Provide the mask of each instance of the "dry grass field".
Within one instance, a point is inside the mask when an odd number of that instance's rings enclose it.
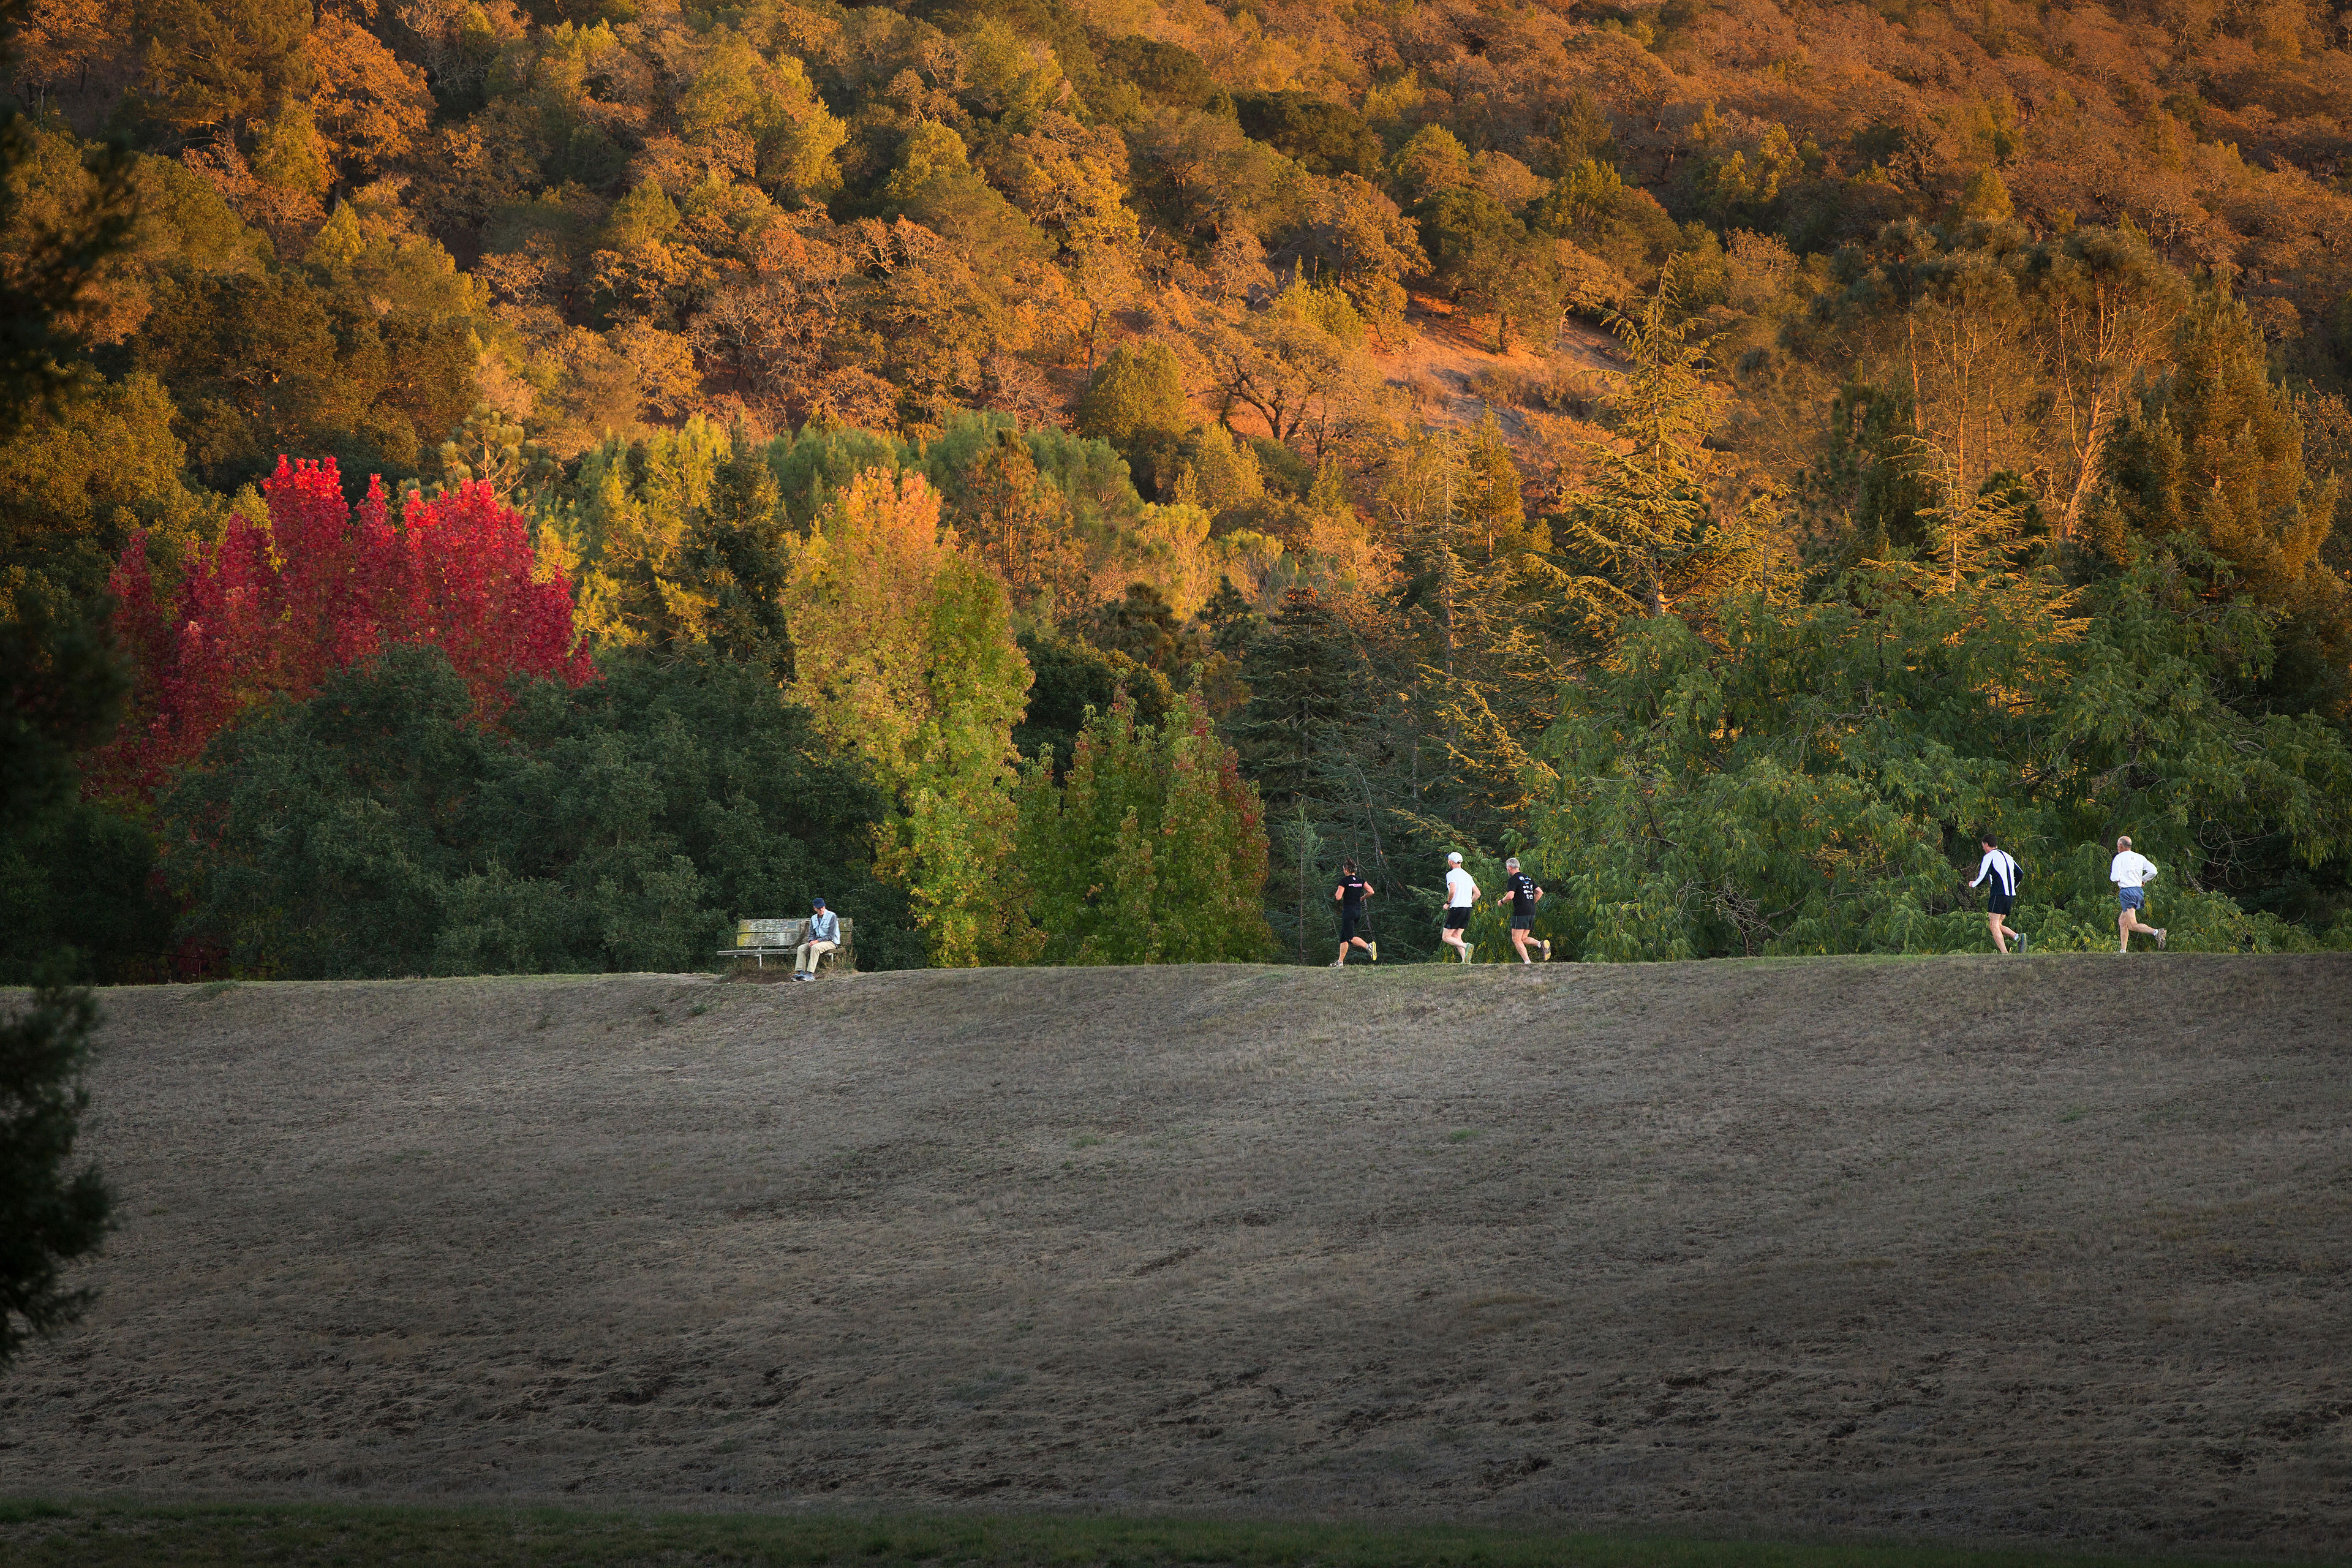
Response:
[[[1617,967],[1024,971],[872,975],[798,987],[661,976],[157,988],[110,993],[89,1141],[118,1188],[123,1226],[87,1277],[103,1294],[86,1322],[0,1380],[0,1492],[21,1496],[550,1500],[777,1510],[821,1506],[1542,1521],[1576,1528],[1907,1537],[2308,1555],[2343,1548],[2352,1524],[2352,960],[2146,956]]]

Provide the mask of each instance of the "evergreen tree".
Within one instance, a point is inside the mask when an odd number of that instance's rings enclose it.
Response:
[[[1281,915],[1284,946],[1306,963],[1309,943],[1319,939],[1324,918],[1315,891],[1323,876],[1323,844],[1314,823],[1323,815],[1326,774],[1343,753],[1347,726],[1366,707],[1363,685],[1368,670],[1352,634],[1309,587],[1286,591],[1281,609],[1247,649],[1240,674],[1251,695],[1229,724],[1244,772],[1263,793],[1276,836],[1268,893]]]
[[[98,1016],[87,992],[43,989],[26,1007],[0,1019],[0,1370],[29,1335],[47,1334],[75,1321],[89,1295],[63,1284],[64,1267],[95,1250],[108,1230],[112,1200],[95,1165],[75,1166],[75,1145],[89,1100],[81,1075]],[[126,676],[93,616],[68,609],[54,586],[17,569],[0,574],[0,875],[21,884],[9,863],[73,875],[79,868],[44,855],[76,813],[77,754],[107,737],[122,708]],[[130,226],[126,157],[118,152],[100,160],[96,198],[64,222],[41,226],[37,244],[0,270],[0,442],[13,439],[42,413],[68,413],[84,381],[70,363],[81,342],[75,314],[100,268],[124,247]],[[0,108],[0,235],[24,232],[24,175],[35,153],[32,134],[22,116]],[[74,966],[71,952],[43,952],[13,924],[5,959],[19,978],[56,979]],[[13,68],[21,0],[0,0],[0,67]]]
[[[902,893],[876,880],[872,837],[890,804],[847,757],[825,755],[801,709],[778,701],[771,671],[696,651],[675,657],[607,656],[604,679],[577,689],[556,682],[521,682],[500,730],[477,723],[467,688],[436,648],[406,645],[335,676],[308,702],[279,701],[217,740],[163,801],[172,879],[189,898],[188,929],[247,972],[292,978],[700,968],[733,919],[803,909],[816,893],[858,921],[859,962],[876,968],[921,963],[923,949]]]
[[[1231,727],[1244,773],[1279,812],[1314,794],[1317,765],[1362,704],[1363,667],[1349,628],[1321,601],[1314,589],[1302,587],[1286,591],[1281,609],[1247,649],[1241,670],[1252,695]]]
[[[1413,811],[1443,813],[1459,833],[1482,840],[1523,816],[1527,744],[1550,721],[1558,675],[1543,628],[1560,574],[1539,552],[1538,536],[1526,524],[1517,470],[1492,414],[1468,433],[1423,433],[1407,447],[1387,495],[1409,575],[1400,600],[1411,649],[1410,704],[1422,730],[1412,768]]]
[[[1167,344],[1154,341],[1114,349],[1095,374],[1078,405],[1076,424],[1081,434],[1109,442],[1123,452],[1139,438],[1180,436],[1189,423],[1181,366]]]
[[[1691,324],[1675,314],[1676,292],[1671,275],[1664,275],[1637,317],[1615,316],[1612,321],[1631,363],[1612,411],[1616,441],[1591,448],[1598,479],[1564,511],[1560,526],[1563,552],[1579,571],[1563,581],[1567,608],[1590,634],[1606,640],[1624,616],[1663,616],[1704,566],[1709,510],[1704,484],[1711,462],[1701,445],[1712,424],[1711,401],[1701,372],[1705,350],[1688,342]]]
[[[0,1017],[0,1370],[4,1370],[28,1338],[55,1332],[78,1320],[93,1292],[64,1284],[64,1266],[96,1250],[110,1226],[111,1197],[95,1163],[75,1164],[75,1144],[90,1099],[81,1080],[98,1014],[87,992],[44,989]]]
[[[1106,651],[1119,653],[1136,664],[1174,677],[1209,653],[1201,626],[1181,621],[1159,590],[1148,583],[1130,584],[1119,599],[1103,601],[1083,626],[1087,640]]]
[[[1157,341],[1115,348],[1095,373],[1076,409],[1076,428],[1084,435],[1108,442],[1129,463],[1138,485],[1150,494],[1162,495],[1175,479],[1178,448],[1190,421],[1181,369],[1171,349]]]
[[[311,7],[301,0],[148,0],[139,19],[151,39],[141,100],[144,111],[185,137],[197,138],[207,132],[241,132],[309,91],[315,71],[303,47],[311,27]]]
[[[794,539],[765,448],[739,427],[731,434],[729,457],[714,476],[707,500],[695,511],[682,556],[687,571],[700,583],[698,597],[709,605],[695,641],[706,643],[722,658],[764,666],[782,682],[791,679],[793,652],[782,606]]]
[[[1899,394],[1864,383],[1849,383],[1839,389],[1831,407],[1820,454],[1801,477],[1798,500],[1807,512],[1820,515],[1822,529],[1832,535],[1835,565],[1840,569],[1917,550],[1926,539],[1922,517],[1936,502],[1930,477],[1922,472],[1910,402]]]
[[[2345,706],[2347,663],[2352,663],[2352,593],[2323,555],[2333,523],[2338,489],[2336,477],[2315,478],[2305,467],[2303,426],[2291,397],[2272,381],[2263,338],[2242,301],[2210,292],[2194,301],[2179,327],[2173,366],[2122,419],[2108,446],[2105,504],[2091,509],[2094,536],[2116,559],[2128,555],[2127,538],[2185,535],[2227,567],[2217,592],[2241,592],[2289,620],[2283,642],[2293,662],[2290,706]]]

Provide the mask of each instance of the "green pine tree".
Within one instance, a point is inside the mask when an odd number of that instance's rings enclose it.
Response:
[[[708,606],[699,622],[704,639],[721,657],[767,667],[782,683],[792,679],[792,647],[782,605],[794,537],[764,445],[739,428],[732,432],[730,455],[715,474],[706,500],[696,510],[681,552]]]
[[[1631,363],[1612,408],[1613,442],[1591,447],[1597,481],[1564,511],[1559,531],[1565,552],[1579,570],[1562,581],[1569,612],[1604,640],[1628,615],[1659,616],[1674,607],[1690,579],[1704,570],[1709,511],[1704,483],[1712,464],[1702,445],[1713,421],[1712,404],[1703,374],[1704,347],[1690,342],[1691,323],[1676,314],[1676,288],[1669,269],[1636,317],[1616,316],[1612,321]]]

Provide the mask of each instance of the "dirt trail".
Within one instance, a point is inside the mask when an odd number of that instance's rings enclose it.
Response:
[[[2352,961],[2174,956],[1481,969],[932,972],[767,987],[664,976],[149,989],[111,994],[91,1141],[121,1194],[123,1227],[88,1277],[103,1293],[88,1322],[0,1381],[0,1492],[377,1498],[546,1497],[770,1508],[846,1502],[1542,1519],[1693,1531],[1869,1532],[2324,1551],[2352,1535]]]

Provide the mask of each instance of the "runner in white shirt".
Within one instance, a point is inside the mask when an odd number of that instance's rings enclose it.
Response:
[[[1465,964],[1475,962],[1466,937],[1466,929],[1480,889],[1462,866],[1463,856],[1454,851],[1447,857],[1449,868],[1446,874],[1447,906],[1442,940],[1457,950]]]
[[[2155,936],[2159,950],[2166,946],[2167,929],[2148,926],[2138,920],[2138,912],[2146,908],[2145,884],[2160,874],[2155,864],[2132,850],[2132,840],[2127,836],[2119,837],[2110,869],[2110,880],[2118,887],[2119,910],[2119,953],[2127,952],[2129,939],[2135,932]]]
[[[1968,885],[1972,889],[1990,880],[1991,885],[1988,894],[1988,926],[1998,950],[2005,955],[2008,952],[2007,938],[2015,936],[2020,952],[2025,951],[2026,938],[2022,931],[2011,931],[2005,929],[2005,921],[2014,909],[2020,869],[2017,860],[1998,847],[1995,837],[1990,832],[1979,835],[1983,856],[1977,877]]]

